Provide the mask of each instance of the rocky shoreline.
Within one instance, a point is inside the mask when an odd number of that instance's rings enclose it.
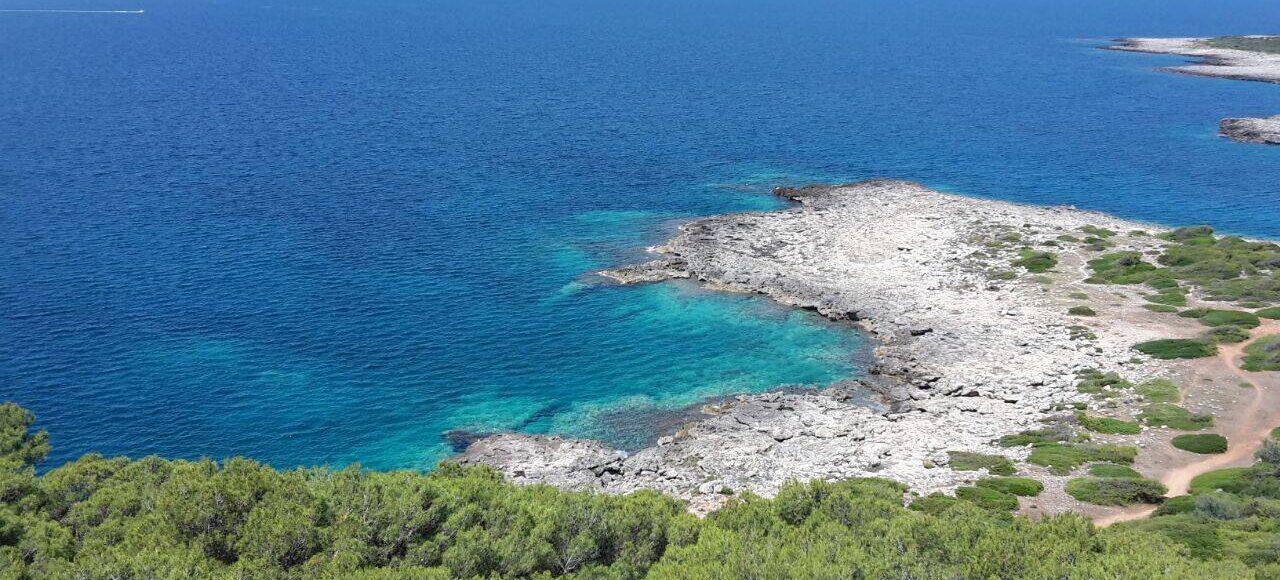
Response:
[[[1280,54],[1216,47],[1209,44],[1210,38],[1126,38],[1117,40],[1120,44],[1104,47],[1111,50],[1189,56],[1199,58],[1197,62],[1158,69],[1167,72],[1239,80],[1280,83]],[[1280,144],[1280,115],[1267,118],[1228,118],[1222,120],[1219,127],[1221,135],[1237,142],[1261,144]]]
[[[713,288],[756,293],[839,320],[855,321],[879,341],[874,383],[839,384],[823,390],[746,395],[704,409],[705,417],[631,455],[594,441],[514,434],[497,435],[478,440],[457,458],[461,463],[491,465],[513,481],[616,493],[652,488],[688,500],[694,512],[713,510],[732,493],[746,490],[769,496],[785,481],[875,476],[902,481],[919,493],[949,490],[973,480],[975,473],[948,469],[948,451],[972,451],[1023,459],[1028,449],[997,447],[994,439],[1040,425],[1087,398],[1074,388],[1079,370],[1125,368],[1135,376],[1157,376],[1167,371],[1167,363],[1136,359],[1132,344],[1161,337],[1165,329],[1134,320],[1150,314],[1136,295],[1125,301],[1124,317],[1100,317],[1091,324],[1107,328],[1096,333],[1066,313],[1068,303],[1047,291],[1043,278],[1018,271],[1016,243],[1041,243],[1092,228],[1157,232],[1163,229],[1071,208],[1029,206],[941,193],[910,182],[879,180],[844,185],[781,189],[775,193],[798,203],[784,210],[715,216],[688,224],[668,243],[655,249],[657,260],[601,273],[622,283],[645,283],[689,277]],[[852,393],[870,386],[884,393],[893,405],[884,410],[870,409]],[[1086,276],[1083,257],[1064,251],[1059,275],[1079,280]]]

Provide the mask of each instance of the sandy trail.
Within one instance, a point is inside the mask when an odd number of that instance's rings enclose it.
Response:
[[[1275,373],[1253,373],[1242,369],[1239,364],[1245,346],[1264,336],[1280,333],[1280,320],[1264,320],[1262,325],[1252,331],[1249,340],[1238,344],[1220,345],[1219,353],[1213,363],[1252,387],[1252,394],[1248,402],[1228,416],[1218,418],[1216,431],[1228,438],[1230,448],[1225,454],[1198,456],[1188,463],[1171,467],[1158,478],[1169,489],[1168,498],[1187,494],[1192,479],[1199,475],[1222,468],[1252,465],[1254,454],[1278,424],[1273,405],[1264,405],[1264,401],[1280,395],[1280,381]],[[1135,506],[1095,519],[1095,524],[1104,527],[1115,523],[1143,518],[1155,512],[1156,506]]]

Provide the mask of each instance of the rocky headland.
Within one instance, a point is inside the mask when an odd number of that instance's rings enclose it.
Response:
[[[1089,232],[1135,232],[1110,238],[1107,248],[1156,253],[1160,228],[1066,207],[1036,207],[941,193],[910,182],[879,180],[844,185],[778,189],[775,193],[798,203],[784,210],[715,216],[684,225],[673,239],[654,249],[654,261],[601,273],[622,283],[644,283],[690,277],[712,288],[762,294],[777,301],[860,325],[879,343],[873,381],[840,383],[824,389],[745,395],[703,408],[703,416],[635,454],[612,449],[596,441],[504,433],[476,441],[458,458],[462,463],[491,465],[514,481],[617,493],[653,488],[688,500],[694,512],[712,510],[733,493],[748,490],[769,497],[786,481],[875,476],[906,482],[916,493],[953,490],[985,472],[950,469],[951,452],[974,452],[1023,461],[1031,449],[997,445],[998,438],[1071,418],[1091,397],[1076,387],[1081,373],[1094,369],[1123,370],[1132,380],[1187,375],[1188,363],[1154,360],[1132,350],[1135,343],[1189,332],[1195,322],[1147,310],[1141,289],[1089,285],[1087,261],[1103,251]],[[883,393],[889,405],[876,410],[852,393],[871,388]],[[1088,290],[1098,311],[1086,318],[1067,313],[1086,297]],[[1034,247],[1053,246],[1053,264],[1038,263]],[[1138,445],[1165,446],[1168,436],[1151,431]],[[1051,492],[1037,509],[1056,511],[1070,507],[1070,497],[1054,508]],[[1229,380],[1210,373],[1199,384]],[[1057,476],[1040,469],[1046,481]]]
[[[1169,72],[1227,79],[1280,83],[1280,37],[1260,36],[1215,38],[1127,38],[1119,40],[1119,44],[1106,47],[1113,50],[1197,57],[1197,62],[1159,69]],[[1280,144],[1280,116],[1265,118],[1227,118],[1220,122],[1220,134],[1235,141],[1262,144]],[[1260,50],[1264,45],[1270,50]]]

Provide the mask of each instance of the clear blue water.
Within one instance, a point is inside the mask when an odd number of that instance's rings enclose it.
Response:
[[[716,295],[678,284],[623,288],[598,284],[586,272],[630,260],[691,216],[777,206],[765,193],[772,184],[895,176],[967,193],[1021,201],[1073,204],[1166,224],[1209,222],[1239,233],[1280,237],[1280,149],[1232,144],[1214,136],[1219,117],[1280,113],[1280,87],[1154,73],[1151,68],[1183,59],[1097,51],[1096,43],[1112,36],[1250,33],[1280,21],[1280,6],[1270,0],[1232,2],[1230,10],[1199,1],[717,1],[272,0],[0,0],[0,8],[147,9],[144,15],[0,13],[0,397],[30,406],[55,437],[55,462],[89,451],[193,457],[247,454],[281,466],[359,462],[378,468],[427,467],[450,452],[441,434],[450,429],[511,429],[599,436],[629,446],[650,437],[666,411],[712,396],[794,383],[821,383],[861,373],[864,344],[852,331],[748,297]]]

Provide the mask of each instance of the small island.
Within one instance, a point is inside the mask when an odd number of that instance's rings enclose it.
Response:
[[[1119,44],[1105,47],[1111,50],[1192,56],[1200,59],[1193,63],[1159,69],[1168,72],[1240,80],[1280,83],[1280,36],[1253,35],[1204,38],[1127,38],[1119,40]],[[1261,118],[1228,118],[1221,121],[1219,129],[1221,135],[1238,142],[1275,145],[1280,143],[1280,115]]]

